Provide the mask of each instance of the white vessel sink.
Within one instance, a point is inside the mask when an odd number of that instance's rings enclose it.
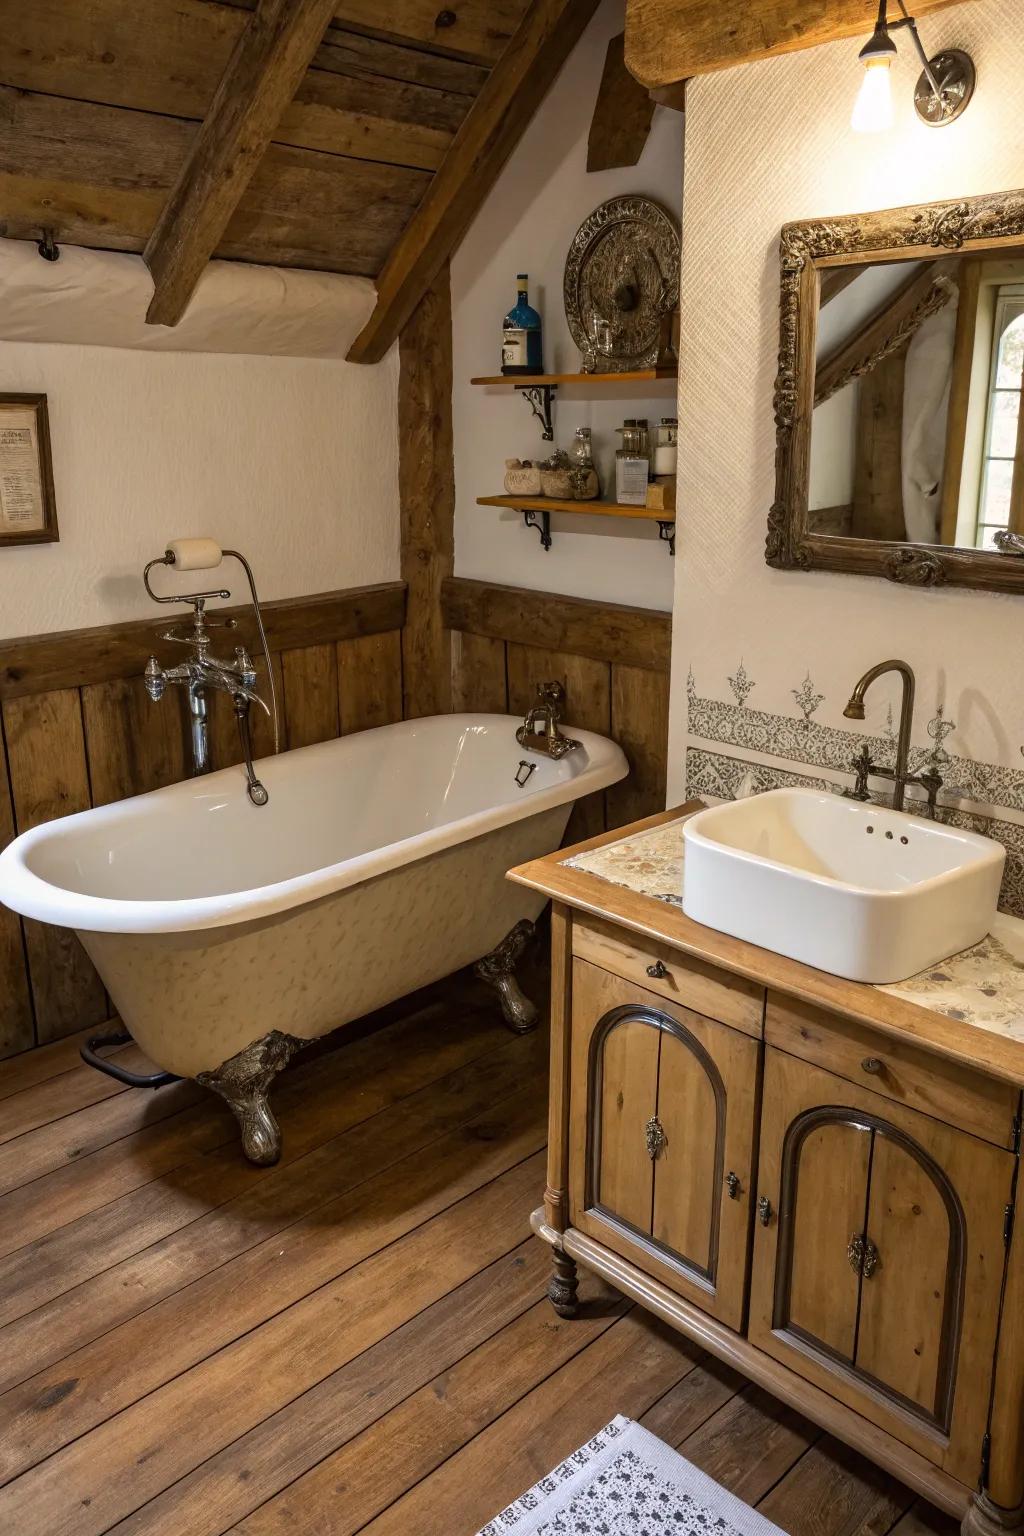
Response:
[[[906,978],[978,942],[987,934],[996,912],[1006,850],[993,840],[916,817],[810,789],[786,788],[701,811],[685,823],[684,913],[695,921],[831,973],[860,982],[889,983]]]

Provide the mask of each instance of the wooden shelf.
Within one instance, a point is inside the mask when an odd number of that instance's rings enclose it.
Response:
[[[553,498],[503,495],[494,497],[477,497],[477,504],[523,511],[537,511],[620,517],[651,520],[657,522],[674,522],[676,517],[675,510],[657,510],[641,506],[615,503],[602,500],[585,501]]]
[[[571,384],[606,384],[641,383],[677,380],[677,367],[660,367],[639,370],[603,373],[568,373],[525,375],[505,375],[474,377],[470,381],[472,385],[521,387],[525,386]]]

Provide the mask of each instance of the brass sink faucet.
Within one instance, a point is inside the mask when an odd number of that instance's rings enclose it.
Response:
[[[866,783],[871,775],[893,780],[892,806],[897,811],[903,811],[906,785],[913,784],[924,787],[928,798],[928,813],[934,820],[938,793],[943,781],[933,767],[920,774],[911,774],[908,769],[915,694],[915,677],[910,665],[901,660],[891,659],[873,666],[858,681],[843,713],[846,718],[859,721],[865,718],[864,697],[869,686],[879,677],[890,672],[896,672],[902,680],[902,694],[895,764],[893,770],[873,764],[866,744],[852,765],[857,777],[851,797],[865,802],[870,798]]]

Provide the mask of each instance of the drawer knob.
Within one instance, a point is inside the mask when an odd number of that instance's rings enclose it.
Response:
[[[759,1197],[757,1204],[758,1218],[762,1226],[766,1227],[770,1224],[772,1217],[772,1206],[770,1200],[765,1195]]]
[[[741,1191],[741,1187],[739,1177],[731,1170],[725,1177],[726,1187],[730,1198],[734,1200],[738,1198]]]
[[[668,976],[668,970],[665,964],[659,959],[646,967],[646,974],[653,979],[663,979]]]
[[[876,1075],[881,1074],[884,1070],[884,1062],[879,1058],[871,1057],[867,1057],[862,1060],[861,1066],[863,1071],[871,1075]]]

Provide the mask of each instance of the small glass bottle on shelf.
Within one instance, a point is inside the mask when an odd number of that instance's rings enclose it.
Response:
[[[502,373],[506,375],[535,375],[543,373],[542,324],[540,314],[528,303],[528,274],[519,274],[517,278],[518,295],[516,304],[504,318],[502,344]]]
[[[575,498],[581,500],[592,500],[600,495],[600,485],[593,459],[591,436],[591,428],[584,426],[576,428],[574,441],[569,453],[571,478]]]
[[[678,419],[674,417],[661,418],[657,429],[654,452],[654,473],[657,478],[675,475],[677,471],[677,461]]]
[[[642,424],[635,419],[627,418],[622,428],[618,429],[623,441],[616,453],[616,502],[623,505],[646,505],[647,487],[650,467],[648,453],[642,448],[646,435],[646,423]]]

